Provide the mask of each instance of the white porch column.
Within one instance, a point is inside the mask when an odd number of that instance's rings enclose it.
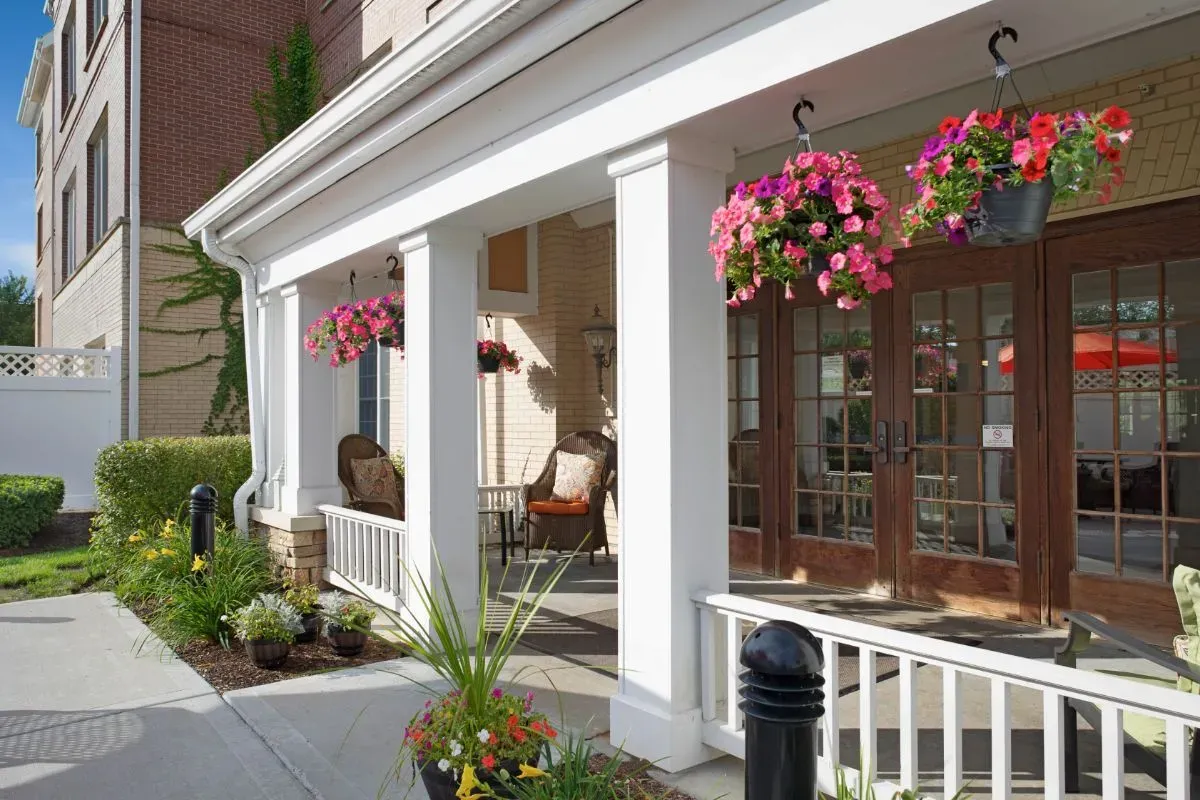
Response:
[[[608,165],[617,189],[618,402],[621,431],[618,478],[621,503],[621,556],[619,560],[619,691],[611,700],[611,742],[674,772],[718,756],[701,744],[699,617],[691,598],[696,590],[728,591],[726,362],[724,286],[714,280],[711,258],[707,253],[712,212],[723,201],[727,173],[733,169],[732,149],[670,136],[643,143],[615,156]]]
[[[478,232],[440,228],[418,233],[399,242],[405,265],[406,413],[406,520],[408,564],[440,595],[442,587],[435,560],[435,551],[458,609],[465,618],[468,630],[473,632],[478,608],[479,564],[477,508],[477,352],[476,347],[477,255],[483,240]],[[409,608],[420,625],[428,622],[421,618],[422,611],[415,602]]]
[[[264,438],[266,447],[266,475],[264,481],[265,494],[258,495],[257,503],[260,507],[279,508],[281,487],[275,483],[275,477],[284,461],[285,435],[284,377],[283,326],[283,301],[278,292],[259,295],[256,302],[258,313],[259,354],[261,377]]]
[[[281,501],[281,511],[294,515],[314,514],[317,505],[324,503],[341,504],[342,492],[336,473],[335,406],[335,371],[326,360],[313,360],[304,347],[304,334],[308,325],[336,302],[337,290],[335,286],[314,282],[286,285],[280,292],[283,304],[283,392],[271,392],[273,410],[284,409],[284,433],[286,472]]]

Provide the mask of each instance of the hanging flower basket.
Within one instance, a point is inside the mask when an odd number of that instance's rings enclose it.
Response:
[[[325,312],[308,327],[305,338],[305,347],[315,360],[326,351],[330,351],[329,364],[335,367],[344,366],[358,359],[374,340],[382,346],[402,348],[404,344],[404,292],[394,292],[389,294],[344,304]]]
[[[1039,238],[1052,205],[1084,194],[1096,194],[1102,204],[1110,201],[1113,188],[1124,183],[1124,171],[1118,164],[1132,136],[1129,113],[1114,105],[1097,114],[1079,110],[1062,115],[1038,113],[1025,120],[1015,115],[1006,119],[1002,112],[971,112],[966,118],[946,117],[939,127],[939,134],[928,139],[919,161],[905,169],[914,182],[917,199],[900,210],[906,239],[925,230],[935,230],[953,243],[998,246],[1028,243]]]
[[[523,359],[517,355],[515,350],[510,350],[504,342],[492,340],[477,340],[478,372],[481,378],[484,374],[497,374],[501,369],[516,374],[520,372],[520,363]]]
[[[844,151],[837,154],[801,152],[786,162],[780,177],[765,176],[751,185],[739,184],[725,205],[714,211],[710,252],[715,259],[717,280],[728,280],[734,289],[728,303],[732,308],[752,299],[766,277],[783,284],[788,300],[793,298],[792,283],[803,276],[815,276],[822,294],[836,295],[839,308],[854,309],[876,293],[892,287],[891,276],[880,267],[891,262],[894,254],[887,245],[869,249],[868,242],[882,233],[882,224],[891,204],[872,179],[864,177],[856,155]]]

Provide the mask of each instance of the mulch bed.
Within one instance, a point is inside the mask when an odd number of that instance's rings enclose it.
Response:
[[[695,800],[692,796],[653,778],[648,771],[649,763],[640,759],[631,759],[622,763],[617,772],[618,777],[627,778],[639,796],[653,798],[657,800]],[[596,754],[588,761],[591,772],[601,772],[611,760],[607,755]]]
[[[42,552],[63,550],[88,545],[90,533],[89,529],[93,514],[89,512],[59,512],[49,524],[34,535],[29,546],[18,548],[0,548],[0,557],[18,556]]]
[[[400,657],[404,654],[394,646],[374,638],[369,638],[363,653],[356,657],[342,657],[335,654],[326,641],[319,637],[317,641],[310,644],[292,645],[286,662],[279,669],[262,669],[254,665],[240,642],[232,642],[230,651],[218,645],[197,641],[178,649],[175,654],[194,669],[220,693],[299,677],[315,673],[380,662]]]

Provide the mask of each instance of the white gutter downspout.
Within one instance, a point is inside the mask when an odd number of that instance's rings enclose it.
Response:
[[[242,278],[242,316],[246,357],[248,409],[252,458],[252,471],[248,480],[236,491],[233,502],[234,515],[236,527],[245,534],[249,531],[248,497],[259,489],[266,477],[266,450],[264,436],[258,319],[256,300],[258,292],[257,276],[253,266],[241,257],[222,249],[215,235],[207,228],[200,232],[201,244],[206,255],[217,263],[235,270]]]
[[[142,9],[142,0],[131,0],[130,106],[129,161],[129,196],[130,230],[128,342],[127,352],[128,374],[127,394],[128,408],[128,439],[139,439],[140,377],[140,257],[141,241],[140,174]]]

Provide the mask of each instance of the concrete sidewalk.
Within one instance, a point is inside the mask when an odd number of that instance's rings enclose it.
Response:
[[[246,800],[302,800],[313,797],[214,690],[187,665],[162,652],[143,624],[107,593],[93,593],[0,605],[0,796],[6,800],[92,798],[187,800],[202,798]]]

